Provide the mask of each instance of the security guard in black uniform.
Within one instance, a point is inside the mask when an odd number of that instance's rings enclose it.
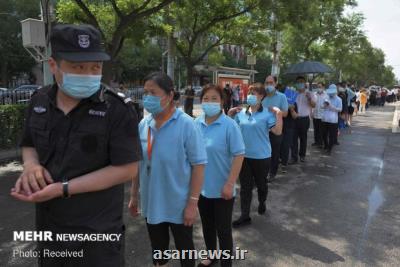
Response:
[[[52,56],[49,60],[49,64],[56,81],[54,85],[45,87],[32,96],[27,115],[25,128],[21,144],[24,169],[10,195],[20,200],[36,203],[36,223],[37,231],[51,231],[53,241],[37,242],[40,253],[39,266],[124,266],[123,252],[124,228],[122,216],[124,193],[124,183],[137,173],[142,154],[138,132],[138,124],[136,112],[119,96],[111,91],[100,89],[100,84],[103,61],[109,60],[109,56],[102,50],[100,32],[90,25],[58,25],[53,28],[51,36]],[[113,241],[93,241],[71,242],[55,241],[56,233],[77,234],[113,234]],[[52,252],[75,251],[83,253],[73,257],[64,256],[52,257]]]

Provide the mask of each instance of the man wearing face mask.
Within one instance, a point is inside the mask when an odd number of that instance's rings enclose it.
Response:
[[[283,119],[288,115],[288,102],[286,96],[282,93],[276,90],[277,78],[269,74],[265,81],[265,85],[266,95],[262,102],[263,107],[269,110],[271,110],[275,107],[279,108],[282,114]],[[277,135],[272,132],[269,132],[269,137],[271,145],[272,154],[271,155],[271,160],[268,179],[270,181],[274,180],[278,170],[280,153],[280,149],[283,137],[281,134]]]
[[[124,228],[122,217],[122,211],[124,199],[124,183],[138,172],[138,162],[141,158],[141,148],[138,136],[138,125],[136,112],[115,93],[99,88],[102,75],[102,62],[111,59],[102,49],[99,31],[92,26],[86,25],[57,25],[52,29],[51,38],[52,55],[48,62],[55,79],[55,84],[43,88],[33,95],[28,109],[26,123],[21,143],[24,169],[11,193],[13,197],[23,201],[36,203],[36,227],[38,231],[52,231],[53,241],[40,241],[37,246],[41,254],[38,266],[122,266],[124,262],[123,254]],[[113,234],[116,238],[111,241],[96,242],[55,240],[55,236],[60,233],[73,234]],[[45,251],[82,251],[84,257],[46,257]]]
[[[327,93],[329,97],[324,100],[322,123],[323,123],[323,136],[324,148],[329,155],[336,141],[338,129],[338,115],[342,110],[342,99],[337,96],[337,88],[335,84],[331,84],[327,90]]]
[[[290,163],[291,164],[297,163],[298,157],[300,155],[300,161],[303,162],[305,161],[307,145],[307,136],[308,130],[310,126],[310,118],[312,110],[315,106],[316,102],[315,95],[310,91],[306,90],[305,84],[306,82],[304,77],[300,76],[296,78],[296,86],[298,93],[296,100],[298,111],[298,116],[295,121],[295,127],[294,138],[292,146],[292,159]],[[300,141],[300,150],[299,147],[299,139]]]
[[[323,144],[322,139],[322,119],[324,103],[325,99],[328,97],[325,91],[325,85],[321,82],[319,83],[318,84],[318,89],[316,93],[315,92],[316,103],[315,107],[312,112],[313,117],[314,139],[314,143],[311,145],[315,146],[322,147]]]

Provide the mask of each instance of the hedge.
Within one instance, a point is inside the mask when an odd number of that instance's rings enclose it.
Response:
[[[25,111],[28,105],[22,104],[16,104],[14,105],[0,105],[0,149],[8,149],[17,147],[21,136],[24,124],[25,116]]]

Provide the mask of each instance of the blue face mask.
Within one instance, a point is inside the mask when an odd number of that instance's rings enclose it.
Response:
[[[62,85],[59,85],[60,89],[66,94],[71,97],[77,99],[81,99],[88,98],[97,92],[100,88],[100,86],[102,75],[83,75],[67,73],[62,72],[63,74],[63,81]]]
[[[267,93],[273,93],[275,91],[275,87],[271,85],[268,85],[268,87],[267,85],[265,89]]]
[[[148,95],[144,95],[143,98],[143,106],[147,111],[153,115],[155,115],[162,112],[164,110],[161,106],[161,97],[157,96]]]
[[[255,106],[259,102],[256,96],[254,95],[248,95],[247,98],[247,104],[252,105],[250,106]]]
[[[336,94],[328,94],[330,98],[332,98],[336,96]]]
[[[302,90],[305,89],[305,84],[303,83],[298,83],[297,82],[296,87],[298,90]]]
[[[221,104],[217,102],[210,102],[206,103],[202,103],[202,108],[204,112],[207,117],[212,117],[216,115],[221,112]]]

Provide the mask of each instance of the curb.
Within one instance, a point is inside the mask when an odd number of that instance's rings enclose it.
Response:
[[[12,161],[17,160],[20,158],[21,158],[21,150],[19,149],[10,149],[8,150],[0,150],[0,164],[2,164],[7,163]]]
[[[392,133],[400,133],[400,103],[396,103],[395,105],[395,109],[392,124]]]

